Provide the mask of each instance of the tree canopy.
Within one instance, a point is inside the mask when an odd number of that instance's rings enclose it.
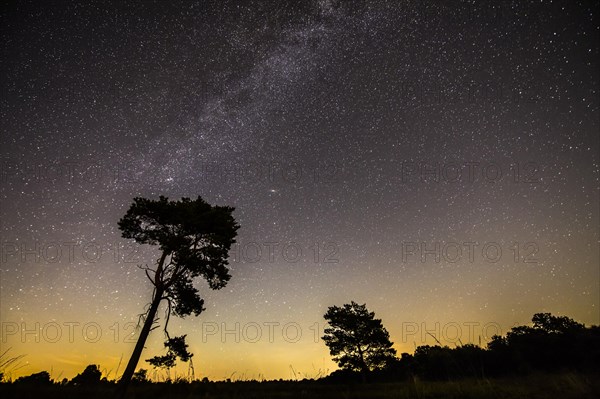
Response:
[[[323,317],[329,322],[329,327],[325,329],[323,339],[328,347],[333,358],[342,369],[365,372],[382,368],[395,359],[396,351],[392,346],[388,331],[384,328],[380,319],[375,319],[375,313],[367,311],[366,304],[360,305],[353,301],[349,304],[345,304],[341,307],[335,306],[330,307]]]

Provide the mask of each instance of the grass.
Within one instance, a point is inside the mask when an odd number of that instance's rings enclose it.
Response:
[[[8,348],[1,353],[0,354],[0,381],[10,378],[12,374],[18,370],[27,365],[22,361],[25,355],[21,355],[13,356],[10,354],[11,348]]]
[[[556,399],[595,398],[600,397],[600,376],[575,373],[561,373],[559,374],[534,374],[522,377],[501,379],[467,379],[452,381],[425,381],[415,380],[410,382],[343,385],[328,384],[321,381],[275,381],[261,382],[255,381],[172,383],[143,384],[132,386],[127,397],[131,399],[147,398],[182,399],[200,398],[205,399],[297,398],[308,399],[340,398],[345,399],[365,398],[380,399],[470,398],[511,399]],[[54,385],[42,387],[37,387],[14,384],[0,384],[0,397],[5,398],[76,398],[110,398],[114,388],[113,384],[105,384],[94,387],[79,387]]]

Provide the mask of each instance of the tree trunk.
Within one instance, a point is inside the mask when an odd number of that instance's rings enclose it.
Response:
[[[368,382],[367,381],[367,376],[369,369],[364,359],[364,354],[362,349],[359,344],[358,349],[358,350],[360,357],[361,364],[360,365],[361,370],[360,371],[362,378],[362,380],[363,384]]]
[[[144,348],[145,343],[152,328],[160,302],[161,302],[164,291],[161,280],[160,279],[165,258],[167,253],[163,253],[160,260],[158,268],[157,268],[155,284],[156,288],[152,302],[136,345],[125,370],[121,378],[118,383],[117,388],[115,392],[114,399],[121,399],[125,397],[126,392]]]

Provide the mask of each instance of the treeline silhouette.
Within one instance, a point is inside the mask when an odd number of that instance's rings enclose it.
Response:
[[[101,383],[107,383],[108,381],[106,377],[102,378],[102,373],[98,365],[88,365],[83,371],[70,380],[65,378],[59,383],[63,385],[84,386],[95,385]],[[28,376],[20,377],[13,382],[16,384],[23,384],[40,386],[58,383],[52,380],[50,375],[46,370],[41,372],[32,374]]]
[[[532,372],[570,372],[593,373],[600,372],[600,326],[588,327],[565,316],[554,316],[548,313],[537,313],[532,318],[533,325],[513,327],[505,336],[493,336],[486,349],[469,343],[455,347],[426,345],[417,347],[414,354],[403,353],[384,367],[368,372],[367,382],[393,382],[410,381],[416,378],[435,381],[460,379],[521,376]],[[53,381],[47,371],[36,373],[10,381],[3,380],[3,384],[35,386],[61,385],[75,387],[79,386],[88,387],[102,385],[113,385],[114,381],[105,379],[98,365],[89,365],[79,374],[70,380]],[[329,375],[318,380],[327,383],[360,383],[365,381],[364,372],[341,369],[335,371]],[[132,381],[134,385],[153,384],[147,377],[147,370],[141,369],[134,374]],[[184,379],[166,382],[183,383],[190,382]],[[204,378],[201,383],[209,383],[208,379]]]
[[[389,382],[410,380],[416,377],[426,380],[453,380],[467,378],[510,377],[536,372],[600,372],[600,326],[588,327],[565,316],[554,316],[549,313],[537,313],[532,317],[533,326],[515,326],[504,336],[494,335],[485,349],[469,343],[452,348],[439,345],[425,345],[417,347],[413,355],[404,353],[381,369],[370,371],[368,379],[373,382]],[[333,382],[345,382],[360,381],[362,377],[359,372],[341,369],[334,372],[324,379]]]

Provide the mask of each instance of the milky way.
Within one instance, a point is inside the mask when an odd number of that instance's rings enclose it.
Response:
[[[133,348],[126,338],[152,292],[137,264],[153,262],[157,253],[121,239],[116,224],[135,196],[202,197],[211,203],[235,206],[241,228],[231,261],[232,280],[223,290],[214,292],[199,281],[208,308],[199,318],[173,322],[173,328],[189,335],[198,374],[224,379],[234,371],[271,378],[290,377],[290,364],[308,375],[335,368],[319,335],[326,307],[354,300],[365,304],[382,319],[400,353],[433,341],[421,334],[428,327],[449,344],[456,341],[442,328],[452,322],[462,326],[461,341],[485,341],[491,334],[483,326],[505,331],[513,325],[527,323],[536,311],[565,314],[590,325],[599,323],[599,266],[598,5],[594,1],[544,2],[341,1],[322,0],[298,2],[226,1],[108,3],[89,5],[10,4],[2,7],[1,212],[2,249],[1,290],[2,347],[26,356],[28,363],[19,373],[53,368],[55,375],[72,376],[92,361],[111,371]],[[148,352],[160,350],[162,337],[158,331],[151,338]],[[262,335],[256,341],[248,336],[258,324]],[[409,335],[406,322],[421,330]],[[289,328],[302,330],[297,342]]]

